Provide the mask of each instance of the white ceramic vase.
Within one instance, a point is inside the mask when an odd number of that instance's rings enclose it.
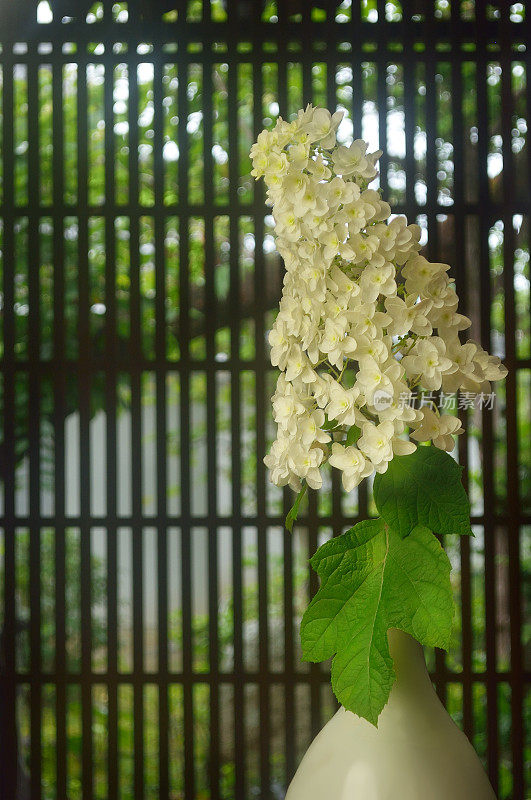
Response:
[[[389,631],[389,641],[397,678],[376,728],[363,719],[341,708],[320,732],[307,751],[287,792],[286,800],[415,800],[497,800],[477,755],[466,737],[456,726],[437,697],[426,668],[422,647],[409,635],[394,629]]]

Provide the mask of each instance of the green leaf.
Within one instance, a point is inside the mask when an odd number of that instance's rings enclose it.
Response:
[[[450,580],[450,563],[437,538],[427,528],[417,527],[405,541],[379,518],[360,523],[345,534],[329,541],[320,548],[310,562],[321,578],[321,587],[305,612],[301,626],[303,657],[306,661],[321,661],[333,657],[331,674],[333,691],[343,706],[376,725],[380,713],[387,701],[395,677],[386,632],[392,627],[401,629],[426,645],[448,649],[453,612],[453,604]]]
[[[357,440],[361,434],[361,429],[357,426],[353,425],[348,431],[344,444],[346,448],[347,447],[353,445]]]
[[[377,509],[387,524],[403,537],[408,536],[417,525],[423,525],[438,534],[450,534],[471,535],[470,518],[470,505],[461,481],[462,469],[449,454],[433,446],[417,448],[414,453],[404,456],[394,456],[385,473],[376,475],[374,482],[374,498]]]
[[[337,427],[338,424],[336,420],[329,420],[327,417],[322,427],[323,430],[331,430]]]
[[[307,485],[306,483],[298,494],[294,503],[292,507],[288,513],[286,517],[285,524],[286,529],[290,532],[292,532],[294,522],[297,520],[300,503],[305,494],[307,490]]]

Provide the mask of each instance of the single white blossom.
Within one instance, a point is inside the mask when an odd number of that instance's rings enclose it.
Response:
[[[459,418],[446,414],[438,415],[429,407],[421,408],[422,418],[417,428],[411,433],[411,437],[420,442],[432,441],[435,446],[443,450],[452,451],[454,447],[454,435],[458,435],[464,432],[460,422]]]
[[[338,382],[332,379],[329,384],[328,391],[329,402],[326,407],[326,414],[330,420],[335,420],[340,424],[350,426],[356,424],[357,416],[355,403],[359,396],[360,391],[357,385],[350,389],[346,389]]]
[[[376,425],[371,422],[367,422],[363,425],[362,434],[358,440],[357,444],[359,448],[364,454],[373,464],[377,472],[385,472],[388,462],[392,459],[393,453],[393,448],[392,441],[394,434],[394,428],[393,423],[387,421]]]
[[[332,454],[329,459],[329,463],[342,471],[342,481],[344,489],[349,492],[359,484],[362,480],[373,472],[373,466],[355,446],[349,446],[345,447],[339,443],[333,443],[332,448]]]
[[[421,376],[421,383],[426,389],[437,390],[441,388],[443,374],[450,374],[457,371],[457,365],[450,359],[446,357],[446,345],[440,337],[433,336],[428,339],[419,339],[414,346],[411,354],[404,357],[401,362],[405,368],[408,376]]]

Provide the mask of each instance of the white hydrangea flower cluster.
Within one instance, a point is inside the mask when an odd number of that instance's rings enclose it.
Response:
[[[300,490],[304,480],[312,489],[322,486],[321,466],[327,461],[342,472],[343,485],[348,492],[375,471],[384,473],[394,454],[409,454],[417,448],[412,439],[451,451],[454,435],[463,432],[458,419],[428,406],[416,410],[407,400],[415,386],[427,390],[490,392],[490,381],[501,379],[508,373],[503,365],[474,342],[460,343],[459,332],[471,327],[470,320],[457,312],[458,298],[446,264],[428,262],[419,252],[420,228],[400,216],[391,219],[391,208],[369,184],[377,175],[376,163],[382,152],[367,153],[368,145],[360,139],[347,146],[337,144],[336,132],[343,113],[309,106],[291,122],[279,119],[273,131],[263,130],[251,151],[254,178],[264,177],[267,188],[267,202],[273,209],[277,248],[287,266],[279,314],[269,335],[272,364],[281,370],[272,402],[278,434],[265,461],[274,484]]]

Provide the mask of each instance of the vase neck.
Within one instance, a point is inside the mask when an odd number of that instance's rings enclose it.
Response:
[[[396,678],[396,687],[404,690],[413,689],[418,690],[422,684],[431,684],[427,670],[422,646],[410,635],[400,630],[393,628],[388,631],[390,653],[393,659]]]

